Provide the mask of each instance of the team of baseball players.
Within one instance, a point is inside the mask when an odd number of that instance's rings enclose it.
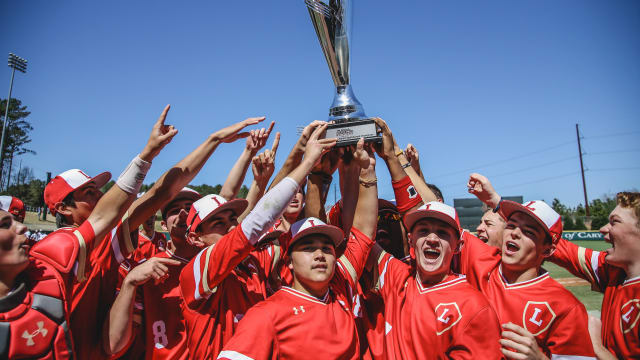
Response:
[[[76,168],[60,173],[45,187],[44,200],[60,228],[35,244],[25,237],[24,205],[18,198],[0,197],[0,358],[93,359],[446,359],[640,359],[640,192],[620,192],[608,223],[600,230],[614,247],[602,252],[580,247],[562,238],[562,218],[544,201],[513,202],[502,199],[485,176],[471,173],[467,188],[488,206],[475,235],[462,229],[455,209],[445,204],[438,188],[425,182],[416,148],[400,149],[386,121],[375,118],[383,142],[336,147],[336,139],[324,138],[327,122],[315,121],[306,126],[273,180],[280,133],[275,134],[272,148],[263,151],[275,125],[258,128],[264,117],[249,118],[214,132],[161,176],[147,192],[138,194],[152,161],[179,131],[166,123],[168,105],[154,124],[147,142],[105,194],[100,189],[112,178],[108,172],[91,177]],[[218,195],[201,195],[187,186],[207,162],[214,163],[217,146],[242,140],[245,146]],[[601,319],[589,316],[583,304],[546,272],[543,262],[552,261],[588,281],[604,295]],[[379,199],[376,168],[383,164],[391,176],[396,201]],[[327,193],[337,169],[342,198],[325,213]],[[250,167],[254,177],[245,200],[236,197]],[[154,229],[157,212],[168,238]]]

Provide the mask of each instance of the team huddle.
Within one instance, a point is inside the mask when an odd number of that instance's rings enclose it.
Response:
[[[266,118],[250,118],[216,131],[159,178],[147,192],[139,193],[153,160],[179,131],[166,123],[168,105],[154,124],[147,143],[104,195],[100,190],[112,177],[107,172],[91,177],[77,169],[66,170],[47,183],[43,196],[50,212],[55,215],[58,229],[37,243],[28,239],[20,200],[0,196],[0,358],[93,359],[453,359],[640,359],[640,192],[622,192],[602,232],[613,248],[601,253],[562,239],[562,217],[543,201],[514,202],[503,200],[484,175],[470,174],[467,187],[487,208],[475,235],[462,228],[455,209],[445,204],[438,188],[427,183],[420,168],[418,150],[410,144],[402,150],[385,121],[375,118],[383,142],[336,147],[336,140],[323,137],[328,123],[316,120],[305,127],[277,174],[274,165],[281,134],[275,133],[272,147],[263,151],[275,125],[249,130]],[[202,195],[187,186],[207,162],[214,163],[217,146],[242,141],[245,145],[218,195]],[[604,293],[601,319],[589,315],[581,301],[548,275],[543,262],[553,262],[591,283],[593,290]],[[378,199],[377,170],[390,172],[395,200]],[[341,199],[325,213],[328,190],[337,170]],[[245,200],[237,196],[250,167],[254,177]],[[158,211],[167,237],[154,229]]]

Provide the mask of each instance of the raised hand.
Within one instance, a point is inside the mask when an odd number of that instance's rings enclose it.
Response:
[[[508,359],[531,360],[549,360],[540,349],[534,336],[530,332],[523,328],[512,323],[507,323],[502,325],[504,330],[502,333],[502,339],[499,340],[502,346],[501,351]]]
[[[309,137],[308,141],[306,143],[304,155],[304,159],[315,165],[320,159],[322,155],[331,149],[337,143],[337,138],[328,138],[320,139],[320,136],[325,132],[328,125],[327,123],[323,123],[318,126],[314,130]]]
[[[253,157],[252,162],[252,170],[255,181],[261,184],[267,185],[266,184],[272,175],[274,171],[275,167],[275,159],[280,139],[280,134],[278,131],[275,136],[274,142],[271,149],[268,149],[258,155]]]
[[[380,118],[374,117],[373,119],[374,121],[380,129],[383,139],[382,144],[378,144],[374,146],[376,153],[383,159],[387,159],[396,155],[396,145],[395,140],[388,125],[384,120]]]
[[[146,146],[140,154],[140,158],[148,162],[151,162],[179,131],[171,125],[165,125],[166,117],[170,109],[170,105],[167,105],[162,112],[158,119],[154,124]]]
[[[246,144],[245,148],[253,155],[255,155],[261,149],[266,145],[266,143],[275,124],[273,120],[267,129],[263,128],[258,130],[250,130],[250,136],[247,137]]]
[[[412,168],[417,172],[415,173],[421,174],[421,171],[419,161],[419,153],[417,149],[410,143],[409,143],[404,151],[404,154],[407,160],[411,164]]]
[[[360,138],[358,142],[353,150],[353,160],[363,169],[367,169],[371,166],[375,166],[375,157],[373,154],[370,144],[364,144],[364,138]]]
[[[325,124],[329,124],[325,121],[315,120],[306,126],[303,130],[295,146],[299,152],[304,153],[305,151],[306,145],[311,135],[315,129],[319,126]]]
[[[467,186],[468,188],[468,192],[476,196],[480,200],[487,205],[492,208],[496,208],[500,201],[501,197],[495,190],[488,179],[484,176],[480,174],[476,173],[471,173],[469,179]]]
[[[263,121],[267,118],[263,116],[261,117],[256,117],[248,118],[242,121],[229,126],[215,132],[212,136],[213,140],[228,143],[234,142],[238,139],[247,137],[251,134],[248,132],[239,132],[243,129],[248,126],[254,125]]]
[[[152,257],[152,258],[137,266],[131,270],[124,280],[125,283],[135,286],[141,285],[152,279],[153,279],[156,284],[164,280],[168,275],[169,266],[175,266],[180,265],[180,262],[176,260],[168,258]]]

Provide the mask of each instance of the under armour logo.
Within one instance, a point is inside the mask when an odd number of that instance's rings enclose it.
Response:
[[[305,310],[303,306],[299,306],[298,308],[294,307],[293,306],[294,315],[298,315],[300,312],[303,313],[305,312]]]
[[[46,337],[48,330],[44,328],[44,323],[43,321],[39,321],[35,324],[38,326],[38,329],[34,331],[34,332],[30,334],[29,332],[25,330],[22,335],[23,339],[27,339],[26,345],[29,346],[33,346],[36,344],[35,343],[32,338],[39,334],[42,334],[42,337]]]

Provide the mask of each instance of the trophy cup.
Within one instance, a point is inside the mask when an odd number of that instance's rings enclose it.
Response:
[[[332,76],[336,89],[333,102],[330,108],[328,120],[333,122],[326,131],[326,138],[338,138],[337,146],[344,146],[356,143],[361,138],[368,142],[381,142],[382,138],[377,132],[376,122],[366,116],[363,107],[354,94],[350,82],[350,55],[349,50],[351,37],[353,0],[305,0],[309,13]]]

